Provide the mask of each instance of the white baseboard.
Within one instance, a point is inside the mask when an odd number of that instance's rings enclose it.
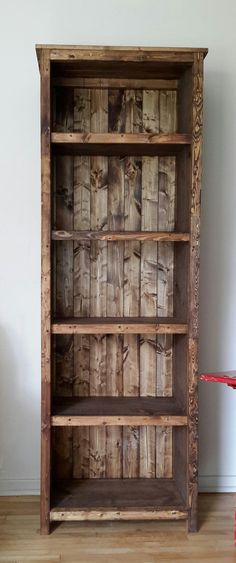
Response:
[[[220,492],[218,493],[236,492],[236,475],[205,475],[203,476],[199,476],[199,492]]]
[[[40,487],[40,479],[0,479],[0,496],[29,495],[39,495]]]
[[[29,495],[38,495],[40,490],[40,483],[39,479],[0,479],[0,496]],[[206,475],[202,476],[199,476],[199,492],[227,492],[236,492],[236,475],[223,475],[217,476]]]

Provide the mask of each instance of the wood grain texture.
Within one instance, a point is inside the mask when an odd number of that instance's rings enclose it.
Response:
[[[107,206],[108,198],[108,159],[101,156],[95,156],[91,158],[91,214],[90,219],[91,229],[107,230],[108,226],[108,210]],[[107,282],[107,241],[93,241],[91,244],[91,252],[90,256],[91,264],[90,293],[90,312],[91,316],[106,316],[107,306],[106,300]],[[99,334],[90,337],[90,395],[106,395],[107,378],[106,375],[106,336]],[[106,431],[104,427],[98,427],[90,428],[90,477],[95,478],[104,477],[106,469]],[[92,132],[101,133],[107,131],[108,125],[108,94],[106,90],[102,90],[94,89],[91,93],[90,124]]]
[[[124,246],[123,242],[108,242],[107,292],[107,314],[111,315],[115,317],[120,317],[123,313],[123,291],[124,277],[123,273],[124,253]],[[108,178],[109,191],[108,196],[108,229],[124,229],[124,159],[112,157],[109,159]],[[107,395],[120,396],[123,392],[123,335],[107,335],[106,339],[107,345]],[[106,476],[113,478],[122,478],[122,427],[108,427],[106,430]]]
[[[73,157],[68,155],[64,155],[55,157],[54,178],[55,187],[54,196],[55,218],[57,224],[66,229],[70,229],[74,227],[73,211],[74,191],[74,166]],[[56,277],[55,284],[56,312],[65,318],[74,314],[74,294],[73,286],[74,282],[73,271],[74,267],[73,260],[73,241],[60,241],[56,246],[54,250]],[[74,362],[74,340],[73,335],[61,335],[56,338],[55,363],[56,370],[55,379],[55,391],[58,396],[73,396]],[[54,432],[54,446],[53,450],[54,468],[54,473],[57,478],[68,478],[72,477],[73,467],[73,442],[72,429],[63,428]],[[72,92],[64,90],[60,95],[63,111],[58,106],[57,110],[57,125],[62,130],[73,129],[73,97]]]
[[[168,231],[173,231],[175,226],[175,157],[159,157],[159,193],[158,226],[160,230],[164,229]],[[158,245],[158,315],[165,316],[173,315],[173,283],[174,261],[174,248],[172,243],[166,242]],[[157,337],[157,394],[167,396],[172,394],[172,370],[173,340],[171,335],[161,335]],[[156,477],[172,477],[172,434],[171,429],[161,428],[156,429]],[[175,92],[161,91],[159,95],[160,99],[160,131],[167,133],[176,131],[176,126],[177,104]]]
[[[126,60],[128,55],[129,56],[133,55],[134,60],[140,60],[145,55],[148,60],[153,59],[154,61],[158,60],[171,61],[185,61],[186,56],[190,57],[186,60],[192,63],[194,52],[201,52],[204,58],[208,52],[208,48],[197,48],[169,47],[165,47],[113,46],[70,45],[46,44],[36,44],[36,51],[39,62],[40,62],[43,51],[48,51],[48,57],[53,58],[61,54],[62,58],[70,58],[70,60],[81,59],[88,57],[89,59],[93,58],[96,60],[104,60],[109,57],[111,61],[115,60],[117,55],[119,60]]]
[[[181,510],[147,510],[146,508],[142,510],[116,510],[110,509],[91,510],[87,509],[81,510],[59,510],[55,509],[50,512],[50,522],[75,521],[115,521],[119,520],[126,521],[135,521],[139,520],[143,521],[170,520],[185,520],[188,512]]]
[[[51,175],[50,152],[50,66],[48,53],[43,52],[40,65],[41,73],[41,156],[42,160],[41,169],[42,195],[42,247],[41,266],[42,270],[41,281],[41,326],[42,330],[41,337],[42,354],[41,359],[41,454],[41,491],[40,514],[40,524],[41,534],[49,533],[50,488],[51,474],[51,436],[50,421],[51,399],[51,255],[51,236],[50,232],[51,226]]]
[[[90,117],[91,97],[89,88],[83,88],[85,89],[78,88],[74,88],[74,117],[73,130],[76,132],[86,133],[90,132]]]
[[[81,61],[85,60],[86,62],[94,60],[98,63],[100,61],[107,61],[112,62],[116,61],[133,62],[141,62],[145,61],[147,63],[150,61],[168,63],[168,62],[177,63],[192,63],[195,51],[197,50],[188,48],[186,49],[177,48],[171,49],[167,48],[127,47],[112,47],[90,46],[80,46],[74,45],[68,46],[48,45],[49,55],[51,60],[62,61],[70,61],[75,60]],[[45,50],[46,46],[37,45],[37,51],[40,57],[40,53],[42,46]],[[202,49],[201,52],[206,55],[207,49]]]
[[[125,120],[126,133],[97,133],[91,132],[87,133],[57,132],[53,132],[51,135],[51,141],[55,144],[61,144],[94,145],[109,145],[118,144],[122,146],[126,144],[135,145],[186,145],[191,144],[192,138],[190,134],[171,133],[167,134],[162,133],[158,134],[154,133],[147,133],[137,132],[130,133],[131,125],[128,119],[132,119],[127,117]],[[141,110],[135,105],[140,101],[134,93],[141,92],[138,90],[132,91],[126,90],[127,98],[126,102],[130,107],[130,111],[135,113],[132,117],[138,129],[141,128],[140,122],[141,118],[140,116]],[[133,92],[129,98],[128,95],[129,92]],[[102,92],[106,93],[106,89]],[[93,93],[97,91],[98,90],[94,90]]]
[[[52,230],[52,240],[79,240],[77,241],[96,240],[121,241],[130,240],[148,241],[165,242],[188,242],[191,236],[187,233],[162,232],[152,231],[148,229],[146,232],[138,231],[130,231],[132,232],[124,231],[82,231],[74,230],[70,231],[64,230]],[[144,175],[146,170],[148,170],[148,175],[152,167],[156,157],[149,158],[144,157],[142,165],[142,174]],[[111,157],[111,160],[116,160],[116,157]],[[145,199],[143,203],[145,206]]]
[[[66,427],[89,426],[92,439],[90,437],[90,478],[100,478],[104,477],[107,469],[106,458],[104,451],[106,447],[104,432],[100,433],[101,427],[103,431],[105,426],[114,427],[123,427],[124,442],[122,447],[126,450],[123,453],[124,460],[123,473],[127,473],[126,477],[131,478],[133,473],[137,471],[139,477],[139,467],[138,458],[140,426],[148,427],[161,426],[161,433],[164,433],[163,427],[186,426],[187,420],[187,416],[167,416],[163,415],[159,416],[125,415],[108,415],[58,416],[56,415],[51,417],[52,426],[63,427],[66,436]],[[120,442],[117,444],[118,452],[115,447],[115,442],[109,444],[108,453],[111,457],[108,461],[108,471],[113,473],[118,472],[120,477],[121,463]],[[166,453],[166,435],[164,435],[164,447],[161,441],[157,445],[157,450],[161,455],[158,461],[164,472],[172,463],[172,452]],[[144,460],[142,457],[143,467],[143,471],[149,473],[145,476],[150,477],[150,473],[154,473],[154,469],[153,462],[144,467]],[[149,442],[145,444],[147,454],[152,453],[149,433],[145,432]],[[62,459],[62,473],[70,473],[65,471],[66,465]],[[113,465],[118,458],[118,466],[115,471]],[[70,463],[70,457],[65,458],[65,449],[62,450],[65,459]],[[131,440],[135,447],[135,451],[133,452],[130,445]],[[164,464],[163,451],[164,449],[167,459]],[[169,429],[165,428],[165,432],[167,435]],[[133,465],[129,470],[129,463]],[[61,448],[61,439],[59,448]],[[116,433],[114,432],[112,439]],[[116,439],[120,440],[120,437]]]
[[[90,245],[89,241],[77,242],[74,242],[74,315],[79,317],[88,316],[90,313]],[[83,156],[74,158],[74,229],[90,229],[90,162],[89,157]],[[73,391],[74,395],[83,396],[88,396],[90,389],[90,339],[88,335],[82,334],[74,336],[74,378]],[[89,427],[75,428],[73,432],[73,476],[77,478],[89,478]],[[89,97],[88,92],[83,91],[84,97],[77,90],[76,95],[76,104],[74,110],[74,117],[75,127],[84,127],[88,124],[89,106]]]
[[[202,152],[202,130],[203,108],[203,57],[200,52],[194,55],[193,78],[193,112],[192,116],[193,126],[192,167],[192,175],[190,225],[191,236],[190,257],[190,284],[189,307],[189,348],[188,352],[189,356],[189,427],[188,444],[189,474],[188,478],[189,486],[189,503],[190,511],[188,525],[190,531],[196,531],[197,527],[197,498],[198,476],[198,399],[197,382],[198,360],[198,329],[199,307],[199,263],[200,257],[199,253],[200,249],[200,207]]]
[[[74,313],[75,317],[89,316],[90,312],[90,245],[89,241],[76,241],[74,244]],[[86,156],[74,156],[74,228],[78,231],[86,229],[90,229],[90,201],[91,197],[90,182],[90,158]],[[74,395],[84,396],[88,396],[90,391],[90,336],[83,334],[79,335],[74,335],[74,382],[73,391]],[[73,428],[73,476],[77,478],[89,478],[89,458],[90,454],[89,447],[89,427]],[[90,131],[90,89],[74,88],[74,119],[73,130],[77,132]]]
[[[179,323],[173,318],[158,319],[149,317],[149,319],[136,317],[136,318],[105,318],[94,317],[96,318],[65,319],[62,321],[56,320],[52,325],[52,333],[55,334],[134,334],[140,334],[147,333],[151,334],[155,333],[160,334],[186,334],[188,331],[188,325],[183,323]],[[126,349],[124,360],[126,359]]]
[[[140,242],[136,241],[125,242],[124,253],[124,316],[138,316],[140,313]],[[140,159],[134,157],[126,158],[125,167],[125,177],[124,210],[125,217],[124,230],[139,230],[141,225],[141,163]],[[139,393],[139,374],[140,370],[139,363],[139,338],[132,334],[124,336],[123,362],[123,392],[124,396],[137,396]],[[134,427],[127,427],[123,429],[123,477],[136,478],[139,474],[139,429]],[[125,126],[126,130],[134,132],[139,131],[141,127],[142,111],[140,91],[133,90],[129,92],[127,89],[125,103]]]
[[[143,157],[142,162],[142,195],[141,226],[143,231],[153,230],[158,231],[158,157]],[[157,243],[151,241],[141,243],[141,288],[140,303],[141,315],[149,317],[153,315],[157,310]],[[142,334],[140,340],[140,396],[156,396],[156,378],[157,360],[156,335]],[[155,427],[148,426],[140,428],[140,477],[155,477],[156,461],[156,431]],[[143,93],[143,126],[145,131],[154,132],[159,132],[159,92],[145,90]]]

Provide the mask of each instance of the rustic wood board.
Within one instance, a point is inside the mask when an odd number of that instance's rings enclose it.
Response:
[[[159,157],[143,157],[142,162],[142,193],[141,226],[143,231],[153,230],[158,231],[158,191]],[[157,290],[157,244],[154,242],[141,243],[141,292],[140,299],[141,315],[147,316],[151,316],[154,310],[157,311],[158,295]],[[140,396],[156,396],[156,375],[157,349],[156,345],[157,339],[156,335],[142,334],[140,340]],[[156,476],[156,427],[149,426],[140,428],[140,476],[152,478]],[[143,90],[143,126],[146,132],[159,133],[159,91]]]
[[[188,443],[188,501],[190,509],[188,524],[189,531],[197,531],[197,507],[198,485],[198,398],[197,383],[198,361],[198,334],[199,312],[199,291],[200,243],[200,216],[201,194],[202,152],[203,101],[203,55],[200,53],[195,53],[194,57],[193,74],[193,95],[192,120],[193,131],[191,196],[190,230],[191,234],[190,249],[190,320],[188,349],[189,377],[188,386],[189,390],[188,403],[189,424]]]
[[[41,532],[45,534],[49,533],[50,524],[49,519],[51,487],[51,440],[50,421],[51,399],[51,389],[52,385],[51,376],[52,369],[51,362],[51,336],[50,332],[51,326],[51,268],[51,218],[52,214],[51,207],[51,174],[50,151],[50,125],[51,121],[50,106],[50,63],[48,53],[44,51],[41,58],[41,170],[42,192],[42,224],[41,241],[42,245],[41,266],[41,307],[42,311],[41,316],[41,346],[42,350],[41,361],[41,458],[41,492],[40,515],[40,526]]]
[[[74,242],[74,315],[79,316],[90,315],[90,244],[88,240],[81,242]],[[90,159],[86,156],[78,156],[74,158],[74,227],[77,231],[90,228]],[[90,385],[90,339],[88,335],[83,334],[74,336],[74,366],[73,395],[78,396],[85,397],[89,395]],[[78,478],[89,478],[89,427],[73,428],[73,477]],[[91,126],[87,116],[87,110],[89,103],[89,92],[86,90],[81,91],[75,91],[74,108],[74,124],[76,128],[85,130]]]
[[[63,228],[73,228],[74,224],[73,213],[74,185],[74,180],[73,157],[69,156],[60,156],[55,160],[54,167],[54,221]],[[54,247],[55,289],[54,293],[55,297],[55,308],[58,313],[65,318],[74,313],[74,304],[73,289],[74,285],[73,268],[73,243],[71,240],[69,245],[62,241]],[[73,396],[74,361],[74,340],[72,335],[61,335],[56,337],[55,372],[54,390],[58,396]],[[73,471],[73,434],[72,429],[63,428],[60,434],[56,429],[54,435],[54,460],[55,474],[57,478],[67,478],[72,477]],[[70,91],[64,92],[60,92],[59,115],[59,125],[62,130],[71,129],[73,126],[73,98]]]
[[[124,244],[121,242],[108,242],[107,290],[107,314],[117,317],[121,317],[123,313],[124,255]],[[109,158],[108,175],[108,229],[117,229],[122,230],[124,227],[124,161],[117,157]],[[114,396],[121,396],[123,392],[123,335],[107,335],[107,394]],[[111,478],[122,477],[122,427],[113,427],[106,428],[106,476]]]

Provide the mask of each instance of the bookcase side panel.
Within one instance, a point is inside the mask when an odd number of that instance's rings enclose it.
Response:
[[[50,490],[51,468],[51,431],[50,427],[51,401],[51,162],[50,139],[50,61],[47,51],[42,50],[40,60],[41,84],[41,171],[42,193],[42,223],[41,284],[41,344],[42,348],[41,373],[41,485],[40,508],[40,525],[41,533],[45,534],[49,533],[50,523],[49,517],[50,511]]]
[[[191,200],[190,213],[190,281],[189,310],[189,344],[188,348],[189,362],[189,388],[188,411],[189,420],[188,433],[188,487],[189,509],[188,529],[193,532],[197,530],[197,505],[198,483],[198,396],[197,383],[198,361],[198,327],[199,305],[199,265],[200,257],[199,253],[200,249],[200,203],[201,183],[202,161],[202,132],[203,110],[203,54],[199,52],[194,54],[193,77],[193,93],[192,97],[193,105],[192,109],[193,123],[192,164]]]

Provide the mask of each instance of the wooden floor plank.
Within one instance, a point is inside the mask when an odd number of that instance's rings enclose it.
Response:
[[[233,517],[235,502],[235,494],[199,494],[199,518],[200,528],[198,533],[187,535],[185,521],[151,522],[93,522],[66,522],[56,526],[50,536],[39,536],[39,496],[5,497],[0,497],[0,516],[1,520],[0,535],[0,563],[7,563],[43,563],[58,561],[66,563],[106,563],[110,560],[114,563],[154,563],[161,561],[172,563],[222,563],[233,563],[235,559],[235,550],[233,540]]]

